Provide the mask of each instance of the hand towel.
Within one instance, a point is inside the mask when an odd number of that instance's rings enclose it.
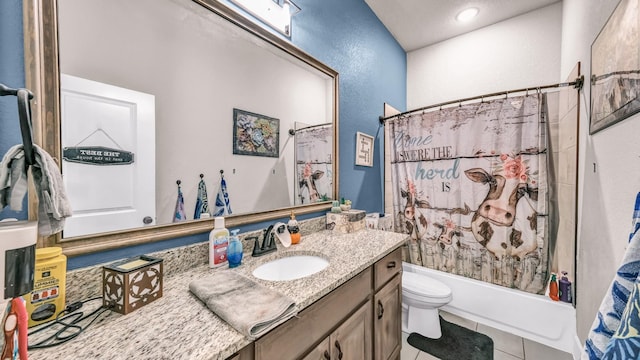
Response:
[[[629,301],[633,302],[634,298],[632,292],[636,288],[640,273],[640,232],[637,225],[640,221],[640,193],[638,193],[636,199],[633,223],[630,239],[621,264],[618,269],[608,291],[602,301],[598,312],[593,322],[591,330],[586,341],[582,358],[591,360],[602,359],[605,351],[616,331],[621,326],[631,326],[632,324],[621,323],[621,319]],[[625,345],[620,342],[620,346]]]
[[[181,187],[178,183],[178,191],[174,213],[173,222],[179,222],[186,221],[186,214],[184,208],[184,199],[183,194],[181,188]]]
[[[297,309],[293,300],[288,297],[261,285],[233,271],[215,271],[211,276],[192,281],[189,285],[190,291],[203,302],[217,315],[249,339],[254,340],[297,314]]]
[[[226,210],[227,215],[231,215],[232,213],[229,196],[227,190],[226,181],[222,175],[219,190],[217,194],[215,203],[214,216],[223,216]]]
[[[31,172],[39,201],[38,208],[38,231],[40,235],[47,236],[54,234],[63,230],[66,217],[72,216],[72,210],[66,194],[60,170],[54,159],[43,149],[34,144],[35,162],[31,167]],[[22,201],[27,192],[27,169],[24,155],[23,144],[12,146],[4,156],[0,164],[0,207],[10,206],[12,210],[22,211]]]
[[[200,219],[202,214],[209,214],[209,209],[207,192],[206,185],[202,177],[198,185],[198,191],[194,215],[194,219]]]

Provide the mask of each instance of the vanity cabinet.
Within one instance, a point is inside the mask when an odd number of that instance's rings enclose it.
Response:
[[[383,360],[400,360],[401,335],[401,249],[392,252],[339,287],[303,310],[295,317],[274,329],[253,343],[254,351],[249,354],[237,354],[239,360],[271,360],[275,359],[292,360],[296,359],[311,360],[364,360],[375,359]]]
[[[332,333],[327,337],[307,355],[302,360],[361,359],[371,359],[371,311],[370,302],[368,302],[346,320]]]
[[[401,342],[402,290],[401,278],[402,260],[401,249],[397,249],[379,261],[374,266],[374,284],[375,294],[373,300],[374,319],[373,320],[373,329],[374,359],[379,360],[385,360],[400,359]]]

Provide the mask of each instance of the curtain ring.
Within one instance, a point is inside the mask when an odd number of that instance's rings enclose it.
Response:
[[[508,97],[508,93],[509,95],[508,91],[505,91],[505,101]]]
[[[527,88],[525,89],[526,93],[525,91],[525,96],[528,96],[528,93],[529,89]]]
[[[481,103],[484,103],[484,96],[481,96]]]

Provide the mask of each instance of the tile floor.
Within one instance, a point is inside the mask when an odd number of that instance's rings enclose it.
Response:
[[[571,354],[525,339],[503,331],[499,330],[441,311],[440,312],[441,316],[448,321],[467,328],[487,335],[492,338],[494,345],[494,360],[573,360]],[[438,360],[438,358],[417,349],[407,343],[408,334],[403,333],[403,343],[401,355],[401,360]]]

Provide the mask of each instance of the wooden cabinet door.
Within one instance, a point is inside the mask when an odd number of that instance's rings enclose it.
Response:
[[[374,358],[378,360],[396,359],[399,355],[401,344],[401,323],[402,309],[401,296],[402,292],[401,283],[401,274],[398,274],[377,293],[375,294],[374,299]]]
[[[372,331],[371,322],[371,302],[367,302],[361,307],[331,334],[330,339],[330,345],[332,349],[331,359],[336,360],[366,360],[371,359],[372,348],[371,347],[371,335]]]
[[[321,343],[301,360],[331,360],[330,350],[331,352],[330,338],[328,337],[323,341]]]

